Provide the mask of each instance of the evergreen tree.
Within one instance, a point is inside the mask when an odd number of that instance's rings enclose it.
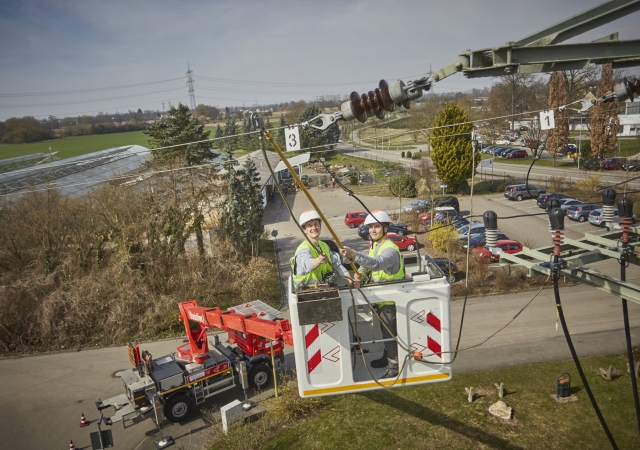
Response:
[[[466,111],[462,110],[456,103],[451,102],[446,104],[444,109],[436,117],[431,134],[431,144],[432,148],[431,157],[441,181],[448,185],[448,192],[455,192],[459,186],[466,184],[475,171],[473,164],[473,149],[471,139],[471,133],[473,129],[473,125],[469,123],[470,119]],[[481,158],[477,157],[476,165]]]
[[[226,172],[222,178],[226,183],[226,196],[222,206],[221,225],[220,230],[230,241],[239,253],[244,255],[257,254],[258,242],[264,230],[263,221],[263,200],[259,184],[260,178],[257,172],[255,165],[251,159],[247,159],[242,169],[236,169],[232,163],[225,164]],[[226,161],[233,161],[232,152],[226,151]]]
[[[247,203],[248,209],[248,216],[246,219],[247,226],[248,240],[251,244],[251,251],[253,255],[257,256],[259,239],[264,231],[263,220],[263,212],[264,214],[263,203],[264,199],[260,191],[260,177],[252,160],[248,158],[244,165],[241,179],[245,202]]]
[[[229,151],[233,151],[236,147],[237,138],[232,137],[236,135],[236,129],[235,120],[232,115],[227,115],[225,126],[223,133],[226,139],[224,139],[225,143],[223,147]]]
[[[279,127],[275,140],[279,147],[284,151],[285,149],[285,129],[286,125],[287,125],[283,114],[281,114],[279,123]]]
[[[216,128],[215,135],[214,137],[219,140],[214,141],[214,145],[218,148],[220,149],[224,148],[223,141],[221,138],[225,135],[219,123]]]
[[[248,224],[245,219],[248,215],[248,206],[244,199],[243,187],[240,178],[243,175],[242,170],[237,170],[234,165],[232,151],[227,148],[225,151],[226,158],[225,171],[221,179],[226,182],[226,197],[222,204],[222,213],[221,217],[220,230],[229,240],[240,253],[247,253],[247,234]]]
[[[591,120],[591,149],[593,156],[599,157],[603,157],[608,153],[614,150],[617,142],[617,135],[619,130],[620,122],[617,111],[618,103],[614,98],[614,101],[606,103],[597,103],[593,108],[593,114]],[[602,67],[601,81],[596,93],[598,98],[609,92],[614,90],[613,77],[613,70],[611,64],[604,64]]]
[[[550,109],[554,109],[554,116],[555,128],[547,130],[546,150],[554,159],[554,167],[557,155],[561,155],[568,143],[569,131],[568,114],[566,110],[560,112],[558,107],[566,104],[566,92],[564,88],[562,74],[559,72],[553,72],[550,82],[549,89],[549,97],[548,104]]]
[[[168,160],[183,159],[188,166],[197,165],[214,158],[216,154],[211,148],[211,142],[200,142],[209,139],[210,131],[204,131],[204,127],[189,115],[189,108],[179,102],[178,106],[170,106],[168,118],[159,122],[155,122],[143,132],[149,136],[149,145],[153,148],[161,148],[153,152],[156,161],[163,162]],[[162,148],[175,145],[179,146],[168,148]]]

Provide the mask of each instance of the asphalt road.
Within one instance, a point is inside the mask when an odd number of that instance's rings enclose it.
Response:
[[[580,170],[576,167],[572,169],[544,166],[534,164],[530,174],[530,180],[539,184],[544,188],[548,188],[550,179],[554,177],[561,177],[571,182],[593,175],[599,175],[603,185],[621,185],[615,189],[621,191],[625,188],[621,183],[627,181],[626,185],[635,188],[640,188],[640,175],[636,172],[629,173],[622,171],[605,171],[597,172]],[[418,161],[400,157],[401,151],[386,151],[369,149],[346,144],[337,150],[343,154],[359,158],[396,163],[400,163],[409,168],[417,165]],[[530,164],[513,164],[501,162],[502,157],[496,157],[492,168],[482,168],[478,165],[476,179],[498,179],[512,177],[519,179],[525,179]],[[514,144],[513,148],[521,148]],[[525,160],[530,163],[532,159]]]
[[[0,449],[68,448],[70,438],[78,449],[90,448],[89,433],[97,431],[95,402],[124,392],[117,372],[130,367],[126,347],[86,349],[61,353],[0,359],[0,382],[5,387],[0,394]],[[555,303],[551,289],[544,289],[526,310],[507,328],[481,347],[460,353],[453,367],[454,377],[457,373],[549,361],[566,360],[570,357],[561,330],[556,330]],[[578,354],[583,357],[624,351],[620,299],[587,286],[561,287],[561,295],[567,320]],[[468,299],[460,348],[476,344],[511,320],[517,311],[534,296],[534,291]],[[347,245],[364,251],[368,244],[342,223],[346,211],[360,209],[359,204],[338,189],[312,189],[312,193],[341,240]],[[278,231],[277,243],[283,277],[288,273],[288,259],[302,239],[281,200],[267,208],[265,219],[266,228]],[[151,420],[145,418],[112,426],[115,448],[152,450],[160,436]],[[182,424],[167,424],[163,432],[176,439],[176,448],[195,449],[208,440],[212,425],[208,419],[212,415],[201,411]],[[509,236],[535,246],[550,245],[550,235],[545,217],[499,220],[499,228]],[[542,211],[531,201],[511,202],[498,195],[481,198],[461,198],[461,209],[477,214],[492,208],[501,217],[529,211]],[[167,340],[141,344],[156,357],[173,351],[183,340]],[[206,404],[213,410],[237,398],[242,399],[244,393],[238,388],[221,394]],[[397,199],[362,197],[370,209],[395,209],[399,207]],[[638,345],[640,329],[640,305],[629,303],[634,344]],[[569,223],[566,232],[567,237],[580,237],[586,232],[601,232],[588,224]],[[458,298],[451,304],[452,336],[457,336],[463,304]],[[302,193],[288,195],[296,216],[310,205]],[[619,266],[615,260],[597,264],[598,270],[617,277]],[[79,428],[80,412],[92,423],[86,428]],[[636,267],[630,267],[628,277],[632,282],[640,276]],[[293,367],[292,348],[287,348],[286,367]],[[555,380],[549,380],[550,393],[555,389]],[[572,362],[567,361],[567,370],[575,371]]]

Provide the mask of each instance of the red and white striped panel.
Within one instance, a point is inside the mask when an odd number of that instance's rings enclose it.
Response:
[[[435,356],[441,357],[442,346],[441,345],[442,341],[441,328],[441,321],[439,317],[431,310],[427,310],[426,318],[427,340],[427,348],[431,351],[437,355]]]
[[[322,374],[322,358],[320,342],[320,331],[319,324],[304,326],[305,340],[305,353],[307,365],[307,374]]]

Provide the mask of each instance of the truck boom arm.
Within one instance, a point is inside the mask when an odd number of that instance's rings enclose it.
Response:
[[[266,313],[240,314],[232,310],[222,310],[217,307],[212,308],[200,307],[195,300],[179,303],[180,319],[183,323],[190,343],[192,356],[196,358],[203,357],[208,351],[208,344],[206,330],[218,328],[225,331],[234,331],[263,337],[275,341],[279,341],[292,346],[293,342],[291,327],[288,320],[270,320],[270,316]],[[192,331],[188,321],[195,321],[199,326]]]

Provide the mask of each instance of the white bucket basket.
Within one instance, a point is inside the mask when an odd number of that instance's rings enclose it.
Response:
[[[289,300],[299,392],[301,397],[324,396],[381,389],[372,376],[385,386],[391,386],[396,378],[380,379],[387,368],[371,368],[370,361],[382,357],[384,346],[379,320],[359,291],[353,290],[354,302],[347,288],[326,290],[324,298],[322,293],[311,293],[312,301],[316,306],[309,307],[306,293],[300,295],[300,303],[297,295],[292,292],[289,279]],[[436,278],[427,272],[407,279],[389,283],[369,285],[361,288],[370,303],[395,302],[396,312],[397,338],[409,351],[422,353],[423,360],[408,359],[394,387],[446,381],[452,378],[451,365],[441,363],[449,361],[453,356],[449,353],[440,354],[451,350],[449,284],[442,275]],[[401,369],[408,351],[398,346],[398,361]],[[365,350],[366,368],[361,353],[357,348],[358,338]]]

